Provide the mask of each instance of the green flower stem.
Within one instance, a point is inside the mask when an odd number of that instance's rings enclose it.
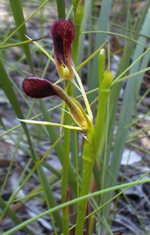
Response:
[[[100,51],[98,58],[98,72],[99,86],[99,91],[104,77],[105,67],[106,56],[105,55],[105,50],[102,48]]]
[[[70,144],[70,130],[65,128],[64,131],[64,150],[63,163],[62,180],[62,190],[61,188],[62,203],[65,203],[67,200],[67,188],[68,178],[69,162]],[[63,234],[68,235],[69,233],[69,228],[68,230],[69,224],[69,218],[68,211],[68,207],[64,207],[62,210],[63,228]],[[73,93],[73,87],[72,83],[70,83],[68,84],[69,81],[64,81],[65,89],[68,95],[72,95]],[[65,111],[64,122],[66,125],[70,125],[71,123],[71,116],[66,112]],[[66,105],[65,110],[67,107]]]
[[[93,140],[94,128],[93,124],[87,131],[87,139],[84,140],[84,146],[82,158],[83,162],[82,179],[80,196],[88,195],[89,191],[93,166],[95,160],[93,157],[93,149],[91,144]],[[78,211],[76,225],[76,235],[82,235],[83,233],[84,223],[85,213],[86,213],[87,201],[89,200],[85,199],[78,202]]]
[[[79,0],[72,0],[73,7],[74,11],[75,11],[78,4]]]
[[[70,131],[69,129],[65,129],[64,132],[64,149],[63,164],[62,181],[62,187],[61,191],[62,197],[62,203],[65,203],[67,200],[67,189],[68,177],[69,161],[70,143]],[[68,207],[64,207],[62,210],[63,216],[63,233],[66,235],[70,234],[69,233],[69,228],[68,230],[69,222]],[[65,114],[65,124],[67,124],[71,123],[71,116],[66,113]]]
[[[105,53],[103,48],[107,42],[108,41],[105,42],[92,54],[85,60],[79,65],[75,68],[76,72],[77,72],[85,65],[91,60],[99,53],[100,53],[99,56],[99,62],[101,62],[102,59],[105,58]],[[101,74],[101,70],[103,69],[100,68],[100,64],[104,64],[105,62],[105,61],[102,63],[99,63],[99,67],[98,70]],[[105,68],[104,66],[104,70],[105,72]],[[104,52],[101,52],[102,51]]]
[[[106,55],[104,48],[100,49],[98,59],[98,76],[99,88],[99,92],[102,93],[103,93],[102,91],[100,92],[101,88],[101,85],[104,78],[105,68]],[[103,101],[103,95],[101,94],[102,96],[100,97],[99,98],[98,104],[99,104],[97,112],[98,117],[97,118],[96,133],[97,133],[96,137],[101,141],[101,144],[104,143],[104,142],[101,137],[103,125],[103,121],[101,121],[103,119],[105,112],[104,112],[105,110],[103,108],[103,115],[101,112],[101,105],[104,104]],[[94,178],[97,188],[100,189],[101,187],[99,179],[100,177],[100,171],[99,173],[97,162],[95,162],[93,169]],[[98,137],[98,132],[100,130],[100,134]],[[99,120],[100,116],[101,114],[101,120]],[[95,149],[95,154],[97,154],[97,152]],[[98,119],[99,121],[99,127],[98,124]],[[102,104],[99,102],[102,101]],[[107,96],[105,99],[107,100]],[[98,143],[99,143],[98,141],[97,145],[98,147]],[[108,95],[106,94],[105,94],[106,96]],[[97,147],[96,148],[97,150]]]
[[[113,76],[112,72],[108,71],[106,71],[103,78],[102,83],[100,87],[99,95],[98,100],[98,105],[96,121],[94,137],[93,141],[93,145],[94,155],[96,156],[100,143],[101,140],[104,123],[105,115],[105,111],[108,97],[110,92],[110,88],[113,80]]]
[[[76,36],[72,44],[72,59],[73,59],[75,66],[77,62],[78,51],[79,45],[79,40],[81,32],[81,27],[76,25],[75,24],[76,32]]]
[[[83,158],[83,164],[82,179],[80,196],[83,196],[89,193],[89,191],[91,179],[93,167],[101,139],[102,134],[105,115],[105,112],[108,96],[110,92],[110,88],[112,83],[113,77],[113,76],[112,72],[108,71],[106,71],[103,77],[103,79],[101,75],[100,82],[100,90],[98,103],[98,107],[95,131],[93,126],[88,129],[87,132],[87,136],[88,142],[86,139],[84,142],[84,146],[82,160]],[[87,204],[87,200],[85,199],[86,200],[79,201],[78,207],[78,211],[76,225],[76,235],[81,235],[83,234],[84,222]]]
[[[89,229],[88,234],[88,235],[92,235],[93,234],[92,231],[93,233],[94,223],[94,214],[92,214],[90,220],[89,226],[88,231]]]
[[[57,6],[58,18],[61,19],[65,19],[65,1],[63,0],[59,1],[61,0],[57,0]]]

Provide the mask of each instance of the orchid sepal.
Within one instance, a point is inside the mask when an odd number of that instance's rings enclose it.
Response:
[[[64,128],[73,130],[80,131],[82,132],[83,130],[83,128],[77,126],[73,126],[67,125],[56,123],[43,121],[39,121],[27,119],[20,119],[16,118],[21,122],[23,122],[29,124],[43,125],[50,126],[64,127]]]
[[[23,90],[26,94],[27,95],[33,98],[43,98],[55,95],[59,97],[66,102],[67,105],[70,111],[70,113],[72,117],[79,127],[83,129],[83,130],[87,130],[90,126],[91,123],[89,118],[87,114],[85,112],[80,103],[76,100],[68,95],[62,88],[57,85],[53,84],[48,81],[47,80],[35,77],[28,77],[30,78],[25,78],[22,84],[22,88]]]
[[[71,44],[75,37],[75,29],[73,23],[69,20],[60,19],[56,21],[53,23],[51,30],[54,46],[54,55],[56,67],[60,78],[65,79],[72,80],[74,75],[72,68],[74,65],[71,55]]]

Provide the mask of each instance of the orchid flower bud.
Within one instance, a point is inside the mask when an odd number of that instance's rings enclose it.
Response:
[[[54,54],[55,62],[59,76],[63,79],[67,79],[71,80],[73,78],[74,74],[73,69],[72,71],[72,66],[74,66],[71,55],[71,44],[75,37],[75,29],[73,23],[69,20],[60,19],[56,21],[53,23],[51,30],[54,46]]]
[[[54,92],[53,88],[53,84],[52,84],[46,80],[45,79],[41,79],[36,77],[27,77],[29,78],[25,78],[22,84],[22,88],[26,95],[31,97],[34,98],[44,98],[49,96],[58,95]]]
[[[104,74],[100,89],[103,90],[103,89],[106,90],[108,89],[109,90],[111,86],[113,79],[113,75],[112,71],[106,70]]]
[[[65,101],[69,109],[72,116],[72,117],[79,127],[80,127],[84,130],[86,130],[89,128],[90,122],[88,116],[85,112],[80,103],[76,100],[68,95],[62,88],[57,85],[55,85],[44,79],[39,78],[35,77],[28,77],[30,78],[25,78],[22,84],[22,88],[23,90],[26,94],[27,95],[33,98],[43,98],[55,95],[59,97]]]

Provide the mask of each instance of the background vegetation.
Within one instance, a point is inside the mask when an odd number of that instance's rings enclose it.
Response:
[[[49,36],[38,42],[47,52],[53,56],[53,44],[50,32],[51,26],[56,19],[64,17],[64,8],[66,17],[75,22],[75,11],[71,1],[62,2],[48,1],[24,1],[14,0],[6,1],[0,0],[0,19],[1,23],[0,38],[0,137],[1,152],[0,156],[1,176],[0,181],[1,187],[0,196],[0,205],[1,209],[0,222],[1,233],[5,235],[12,234],[61,234],[64,221],[61,216],[62,208],[69,207],[69,227],[74,226],[76,219],[77,205],[81,180],[82,164],[81,160],[83,144],[82,136],[75,131],[71,131],[71,140],[67,139],[70,148],[68,153],[70,157],[68,179],[68,202],[61,203],[60,197],[64,146],[64,139],[65,131],[55,127],[20,124],[17,118],[44,120],[61,123],[61,100],[54,98],[48,98],[40,100],[35,100],[26,97],[22,91],[21,84],[25,77],[34,76],[45,78],[53,83],[58,80],[58,75],[52,62],[35,43],[27,43],[26,35],[35,39],[48,35]],[[149,223],[149,180],[149,103],[146,98],[149,93],[149,62],[150,54],[149,50],[150,14],[149,10],[150,1],[103,1],[86,0],[82,25],[82,31],[79,42],[79,47],[73,55],[76,68],[105,42],[109,40],[105,47],[107,52],[106,65],[114,72],[114,79],[108,100],[102,137],[93,171],[90,191],[94,195],[88,194],[89,202],[87,210],[87,217],[84,234],[112,234],[122,231],[126,233],[150,234]],[[96,117],[98,90],[98,57],[96,56],[79,71],[95,118]],[[123,153],[129,149],[125,164],[120,167]],[[128,164],[134,149],[135,157],[132,165]],[[82,104],[83,100],[79,98],[79,91],[75,89],[75,95]],[[75,43],[73,51],[78,47]],[[128,190],[133,184],[135,188]],[[70,233],[74,234],[74,227]],[[141,161],[137,164],[139,157]]]

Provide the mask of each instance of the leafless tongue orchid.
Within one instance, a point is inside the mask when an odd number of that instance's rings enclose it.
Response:
[[[72,97],[69,96],[60,86],[53,84],[48,81],[47,80],[35,77],[27,77],[29,78],[25,78],[22,84],[22,88],[25,93],[29,96],[33,98],[43,98],[55,95],[59,97],[66,102],[67,105],[69,110],[72,117],[76,123],[81,129],[82,130],[86,130],[88,129],[91,122],[88,115],[87,115],[79,102]],[[75,30],[73,25],[71,21],[69,21],[61,19],[62,20],[57,20],[53,25],[51,30],[54,44],[54,52],[55,62],[60,78],[65,79],[71,80],[73,78],[74,74],[75,73],[77,77],[77,75],[75,71],[74,66],[71,55],[71,44],[74,39],[75,35]]]
[[[27,77],[29,78],[25,78],[22,84],[22,88],[23,90],[26,94],[27,95],[33,98],[43,98],[56,95],[66,102],[70,111],[72,117],[79,127],[80,127],[84,130],[87,130],[88,128],[89,122],[88,117],[82,107],[80,103],[76,100],[68,95],[62,88],[57,85],[53,84],[48,81],[47,80],[35,77]]]
[[[71,44],[75,37],[75,29],[73,23],[69,20],[60,19],[56,21],[53,23],[51,30],[54,46],[54,56],[57,69],[59,76],[63,79],[67,79],[71,80],[73,78],[74,74],[74,73],[71,66],[74,66],[71,55]]]

